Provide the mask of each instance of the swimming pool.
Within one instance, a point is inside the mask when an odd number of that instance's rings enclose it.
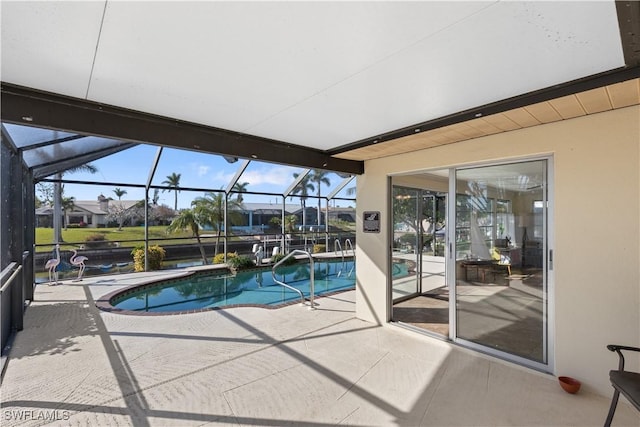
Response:
[[[101,307],[110,311],[163,313],[178,312],[189,312],[233,306],[257,306],[273,308],[283,305],[300,301],[300,294],[273,282],[271,269],[253,269],[230,274],[226,270],[222,273],[211,271],[194,273],[188,276],[141,286],[117,292],[108,298],[108,303],[113,308]],[[317,296],[355,288],[355,273],[353,260],[343,262],[339,261],[314,261],[314,289]],[[310,280],[309,263],[291,265],[277,268],[276,279],[302,291],[306,299],[310,296]]]

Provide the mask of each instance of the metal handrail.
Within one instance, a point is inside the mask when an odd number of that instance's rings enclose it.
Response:
[[[2,293],[10,286],[12,282],[22,269],[22,265],[17,264],[16,262],[11,262],[0,274],[0,284],[4,279],[4,277],[8,275],[11,270],[15,269],[11,275],[3,285],[0,289],[0,293]]]
[[[355,250],[352,244],[352,243],[348,237],[346,240],[345,238],[345,248],[351,247],[351,250],[353,254],[354,259],[355,257]]]
[[[305,251],[299,250],[294,250],[288,254],[274,265],[272,268],[272,276],[275,283],[299,293],[301,297],[301,305],[305,305],[305,299],[302,291],[287,284],[278,280],[275,275],[275,270],[288,259],[296,254],[300,254],[307,255],[310,261],[310,304],[309,309],[315,309],[314,298],[314,262],[312,257],[310,253]]]
[[[356,255],[355,250],[350,239],[347,238],[345,241],[345,248],[351,247],[351,250],[353,254],[353,265],[350,271],[349,272],[347,277],[350,277],[355,267],[355,257]]]
[[[337,246],[342,254],[342,255],[344,259],[344,253],[339,239],[336,238],[334,244],[334,252],[337,252],[336,247]]]
[[[336,244],[338,248],[339,247],[341,255],[342,262],[342,266],[340,270],[337,275],[337,277],[340,277],[345,264],[344,253],[339,239],[335,239],[334,246],[334,252],[338,252],[336,250]]]

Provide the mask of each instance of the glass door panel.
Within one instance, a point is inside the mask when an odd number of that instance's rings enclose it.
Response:
[[[420,190],[408,188],[393,186],[392,195],[393,229],[393,244],[391,264],[392,284],[392,297],[394,302],[408,298],[420,292],[419,271],[421,252],[420,219]]]
[[[455,285],[456,340],[461,340],[489,350],[525,359],[537,364],[547,364],[547,310],[548,300],[544,256],[546,250],[547,160],[526,162],[456,170],[455,191]]]
[[[447,189],[446,180],[440,177],[434,179],[431,174],[412,175],[408,180],[415,184],[419,184],[441,186],[440,190],[421,188],[411,188],[395,185],[392,190],[393,224],[393,248],[391,256],[392,280],[392,320],[404,324],[419,328],[449,338],[449,289],[446,285],[445,246],[445,232]]]

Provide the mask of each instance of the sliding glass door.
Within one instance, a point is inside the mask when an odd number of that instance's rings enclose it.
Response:
[[[472,348],[546,371],[550,363],[550,348],[549,272],[552,267],[549,245],[549,158],[503,164],[429,171],[392,177],[392,250],[390,254],[392,311],[391,316],[393,321],[421,329]]]
[[[455,326],[455,340],[486,351],[507,355],[511,358],[524,360],[526,364],[545,366],[548,362],[549,301],[546,268],[548,208],[547,160],[524,162],[455,170],[455,226],[450,235],[455,253]]]

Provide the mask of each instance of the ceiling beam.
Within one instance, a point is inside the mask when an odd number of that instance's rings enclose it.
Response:
[[[620,34],[625,62],[627,66],[640,66],[640,2],[636,1],[621,1],[619,0],[615,2],[617,12]]]
[[[63,131],[177,148],[296,166],[357,174],[364,173],[364,162],[337,158],[323,151],[270,139],[203,125],[66,96],[1,82],[1,118],[3,122],[62,130]]]

